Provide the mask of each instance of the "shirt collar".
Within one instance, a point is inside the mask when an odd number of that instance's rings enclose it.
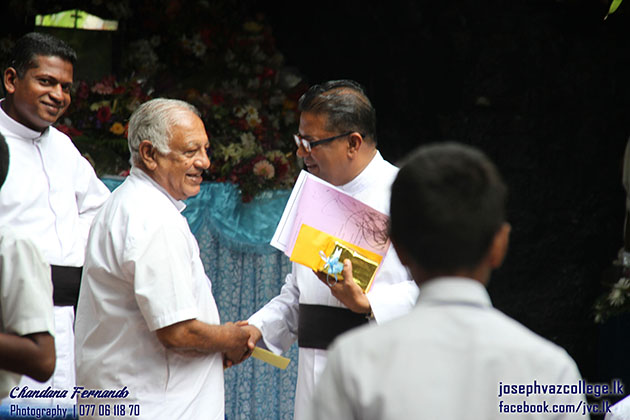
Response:
[[[18,138],[39,141],[49,130],[49,126],[42,132],[37,131],[29,128],[18,122],[12,118],[6,113],[2,107],[2,103],[6,99],[2,99],[0,102],[0,124],[4,129]]]
[[[378,174],[380,163],[384,160],[378,150],[377,150],[375,155],[367,166],[351,181],[339,187],[343,191],[351,195],[353,195],[363,190],[373,184],[374,178],[380,176]]]
[[[418,304],[461,304],[485,307],[493,307],[490,298],[484,285],[478,281],[469,278],[461,277],[439,277],[431,280],[419,286],[419,293]]]
[[[145,182],[148,182],[165,195],[173,204],[180,213],[186,208],[186,204],[183,201],[177,200],[170,195],[166,190],[166,189],[159,184],[151,177],[144,171],[140,168],[132,166],[129,177],[137,178]]]

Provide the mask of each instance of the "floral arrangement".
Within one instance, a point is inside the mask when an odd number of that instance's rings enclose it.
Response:
[[[233,0],[198,1],[176,0],[114,0],[110,2],[93,0],[82,6],[90,13],[119,21],[119,25],[124,31],[124,44],[114,45],[116,75],[97,80],[75,80],[71,106],[56,126],[71,137],[79,149],[94,165],[98,174],[124,175],[129,169],[129,154],[126,142],[126,125],[131,114],[138,105],[152,97],[166,97],[182,99],[194,104],[200,111],[210,139],[210,157],[212,165],[205,175],[205,180],[234,183],[240,191],[242,200],[246,202],[265,189],[291,188],[300,168],[292,136],[297,130],[297,100],[307,87],[298,71],[285,65],[283,56],[276,48],[271,28],[262,15],[249,16],[245,5]],[[61,5],[51,1],[29,6],[28,14],[56,12],[62,10]],[[0,37],[0,60],[7,55],[14,41],[14,36]]]
[[[125,63],[128,72],[144,78],[155,88],[156,96],[176,97],[194,104],[201,111],[210,141],[210,156],[212,165],[206,176],[208,180],[233,183],[238,186],[243,201],[248,202],[259,192],[270,189],[289,188],[293,185],[299,168],[292,136],[297,130],[297,100],[306,88],[297,72],[285,66],[283,56],[276,50],[271,30],[262,16],[243,20],[241,16],[221,8],[221,3],[198,3],[198,9],[184,8],[179,1],[166,1],[164,13],[144,18],[145,27],[130,47]]]
[[[258,191],[269,189],[289,188],[293,185],[298,167],[295,152],[295,147],[291,137],[292,132],[289,128],[295,124],[296,101],[288,97],[280,91],[273,91],[268,96],[259,91],[260,96],[245,95],[237,88],[216,90],[210,94],[200,94],[195,91],[190,91],[186,99],[200,109],[209,134],[212,165],[208,173],[208,179],[216,181],[225,181],[237,184],[241,192],[243,201],[249,202]]]
[[[193,104],[200,110],[211,143],[209,153],[212,165],[205,175],[206,180],[233,183],[239,188],[243,202],[249,201],[258,193],[265,190],[291,187],[299,170],[292,134],[297,131],[297,100],[306,88],[298,72],[285,66],[283,56],[276,50],[270,27],[261,16],[246,18],[229,2],[198,2],[194,8],[186,7],[184,2],[177,0],[162,0],[159,7],[151,2],[136,2],[129,18],[125,16],[128,42],[121,53],[121,73],[126,76],[117,79],[112,76],[90,83],[82,81],[75,84],[72,106],[57,127],[72,137],[80,150],[92,158],[99,174],[121,174],[128,169],[128,154],[125,137],[128,118],[138,105],[151,97],[166,97],[182,99]]]
[[[128,120],[132,112],[142,103],[150,99],[150,95],[138,80],[117,81],[114,76],[107,76],[101,80],[91,84],[85,81],[78,81],[73,87],[73,102],[64,116],[57,122],[56,127],[71,137],[77,146],[91,161],[99,175],[108,174],[126,175],[129,168],[129,154],[126,139]]]
[[[630,254],[623,249],[620,249],[618,258],[613,261],[613,266],[604,283],[606,291],[596,300],[594,307],[595,323],[602,323],[611,317],[626,312],[630,312]]]

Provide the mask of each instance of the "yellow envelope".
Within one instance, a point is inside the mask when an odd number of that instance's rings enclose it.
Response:
[[[320,250],[327,256],[331,256],[336,249],[341,248],[341,253],[340,262],[347,258],[351,260],[353,265],[353,279],[362,289],[365,292],[369,291],[379,264],[381,263],[383,257],[375,253],[360,247],[304,224],[301,225],[290,259],[292,261],[309,267],[316,271],[323,271],[325,263],[320,254]],[[343,279],[343,274],[338,274],[339,279]]]
[[[251,356],[271,365],[284,370],[289,365],[290,359],[277,355],[267,350],[263,349],[259,347],[255,347]]]

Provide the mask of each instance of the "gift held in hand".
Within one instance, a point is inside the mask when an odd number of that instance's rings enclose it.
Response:
[[[354,281],[365,292],[369,291],[377,269],[383,257],[377,254],[347,242],[307,225],[303,224],[300,229],[290,259],[294,262],[307,266],[316,271],[325,273],[340,281],[344,279],[341,271],[344,259],[349,259],[352,264]]]

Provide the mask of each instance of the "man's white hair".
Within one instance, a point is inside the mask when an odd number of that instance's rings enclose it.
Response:
[[[170,152],[169,146],[172,133],[171,129],[176,124],[183,113],[191,112],[200,117],[201,116],[197,108],[190,104],[184,101],[174,99],[160,98],[156,98],[148,101],[139,106],[130,118],[128,130],[128,144],[131,156],[131,163],[134,165],[140,162],[139,149],[140,143],[144,140],[149,140],[160,153],[165,154]]]

